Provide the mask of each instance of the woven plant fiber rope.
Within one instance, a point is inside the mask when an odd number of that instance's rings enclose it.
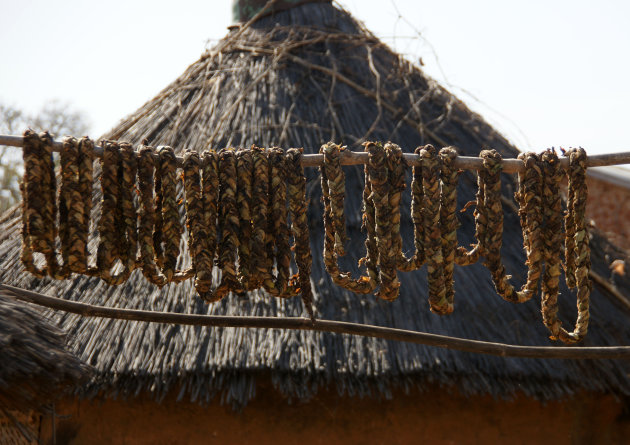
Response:
[[[98,222],[98,247],[91,267],[87,242],[91,226],[94,144],[88,139],[64,138],[57,180],[50,134],[24,133],[23,236],[22,262],[27,270],[39,278],[67,279],[74,273],[97,276],[113,286],[123,284],[137,267],[149,281],[159,287],[192,278],[199,296],[209,303],[220,300],[230,293],[242,294],[259,289],[274,297],[285,298],[301,295],[306,311],[314,319],[310,273],[312,265],[302,149],[260,148],[187,151],[180,164],[172,147],[152,148],[145,143],[136,150],[128,143],[102,140],[100,184],[102,199]],[[346,253],[345,176],[341,164],[347,148],[332,142],[322,145],[321,178],[324,232],[323,262],[334,283],[357,294],[373,294],[389,302],[398,298],[400,286],[399,272],[415,272],[427,263],[429,309],[440,316],[452,313],[455,307],[454,268],[483,261],[500,297],[515,304],[531,300],[541,285],[542,317],[553,338],[572,344],[584,338],[589,322],[590,252],[584,213],[587,193],[585,178],[587,158],[583,149],[569,150],[567,207],[563,212],[560,185],[565,173],[554,150],[519,155],[525,167],[518,175],[517,201],[526,257],[527,279],[520,289],[515,288],[502,262],[503,215],[501,178],[504,162],[495,150],[482,150],[476,199],[474,215],[476,243],[469,249],[457,245],[457,187],[460,171],[457,167],[458,152],[453,146],[438,150],[430,145],[416,148],[417,159],[411,171],[401,148],[393,143],[366,142],[362,215],[366,252],[358,263],[365,271],[355,279],[338,265]],[[573,331],[564,330],[558,316],[559,277],[564,266],[567,284],[577,292],[578,317]],[[410,219],[413,225],[414,254],[404,255],[401,231],[403,193],[411,193]],[[179,248],[183,236],[187,239],[191,267],[178,271],[178,265],[185,262]],[[411,188],[406,192],[406,174],[411,173]]]
[[[545,238],[545,248],[544,252],[545,270],[542,280],[542,307],[543,321],[551,333],[551,339],[559,339],[566,343],[576,343],[583,339],[587,332],[589,319],[589,300],[592,285],[588,277],[590,266],[590,257],[585,220],[585,202],[586,198],[585,163],[586,155],[583,149],[573,149],[567,153],[570,162],[568,192],[571,201],[567,203],[567,215],[565,222],[572,225],[566,229],[573,239],[565,243],[565,260],[568,264],[565,269],[572,275],[566,281],[577,288],[577,299],[578,317],[573,331],[566,331],[558,317],[558,287],[561,265],[560,255],[563,237],[561,228],[562,222],[560,193],[558,184],[563,175],[559,167],[559,158],[551,149],[543,153],[542,160],[544,168],[544,189],[543,194],[545,226],[543,231]]]
[[[23,225],[22,234],[23,240],[22,261],[26,269],[38,278],[48,275],[55,277],[58,270],[57,259],[55,249],[55,240],[57,233],[57,226],[55,222],[57,210],[56,201],[56,185],[51,143],[52,139],[48,133],[38,134],[28,129],[24,134],[23,158],[24,162],[24,174],[22,186],[23,200]],[[35,265],[33,253],[41,253],[45,256],[46,267],[41,269]]]
[[[349,273],[340,271],[338,264],[338,257],[345,255],[344,244],[346,240],[345,229],[344,203],[345,191],[344,174],[339,162],[340,151],[345,148],[331,142],[322,146],[320,151],[324,156],[324,164],[321,168],[321,183],[324,206],[324,225],[325,235],[323,255],[326,269],[334,283],[356,293],[366,294],[374,291],[378,284],[374,263],[376,253],[375,236],[375,217],[364,218],[364,225],[368,225],[368,240],[366,244],[368,251],[365,261],[368,265],[368,272],[372,267],[372,273],[353,280]],[[370,209],[374,209],[373,205]]]

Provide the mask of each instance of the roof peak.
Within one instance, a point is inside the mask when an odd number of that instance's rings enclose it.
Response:
[[[281,11],[308,3],[331,3],[331,0],[232,0],[232,17],[235,24],[247,22],[253,19],[257,19]]]

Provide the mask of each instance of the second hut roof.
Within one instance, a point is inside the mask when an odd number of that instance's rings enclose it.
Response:
[[[55,401],[57,397],[81,384],[90,373],[90,367],[86,365],[66,349],[66,337],[63,331],[52,325],[39,310],[0,292],[0,410],[17,410],[21,411],[38,410]]]

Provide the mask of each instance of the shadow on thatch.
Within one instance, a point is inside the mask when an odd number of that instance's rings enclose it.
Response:
[[[9,296],[0,293],[0,409],[26,411],[33,410],[40,411],[47,405],[53,402],[62,394],[82,384],[90,374],[90,368],[65,349],[66,337],[63,331],[53,326],[37,309],[15,300]]]
[[[234,30],[163,91],[105,136],[137,143],[146,138],[153,145],[171,145],[179,151],[257,144],[261,146],[304,147],[307,153],[316,152],[321,144],[333,139],[356,149],[364,139],[396,141],[406,152],[426,143],[457,146],[464,155],[477,155],[483,147],[494,147],[506,157],[515,157],[519,151],[464,104],[370,34],[347,13],[329,4],[308,4],[262,19],[246,30]],[[158,398],[177,388],[180,396],[205,403],[218,393],[223,401],[242,405],[255,395],[256,379],[270,379],[278,390],[291,397],[308,398],[323,386],[335,386],[341,394],[389,396],[394,388],[420,388],[439,385],[454,386],[466,394],[485,393],[504,397],[519,392],[542,399],[562,397],[586,390],[630,395],[629,364],[621,361],[572,361],[498,358],[382,340],[311,332],[160,325],[121,320],[90,319],[68,314],[52,315],[71,335],[72,351],[97,369],[98,375],[85,390],[87,394],[134,395],[147,390]],[[442,318],[428,311],[426,270],[402,274],[400,298],[392,303],[350,293],[332,284],[322,262],[323,233],[318,171],[308,168],[309,215],[313,256],[312,283],[318,317],[401,328],[475,339],[526,345],[550,345],[548,334],[541,321],[540,304],[534,300],[518,306],[502,301],[496,294],[488,271],[481,265],[455,269],[455,313]],[[258,291],[243,298],[232,295],[217,304],[206,305],[198,298],[190,282],[158,288],[147,283],[138,270],[123,286],[109,287],[99,280],[82,277],[65,281],[38,280],[25,273],[20,262],[19,209],[0,219],[0,282],[92,304],[141,309],[204,314],[306,316],[299,299],[275,300]],[[629,315],[611,296],[594,289],[590,332],[584,346],[630,344]],[[343,267],[356,273],[356,262],[364,253],[361,220],[362,169],[356,166],[345,168],[349,243]],[[526,272],[519,218],[509,205],[505,207],[504,261],[516,284],[523,284]],[[458,207],[475,198],[475,177],[470,171],[460,176]],[[594,269],[602,275],[609,273],[604,259],[605,239],[595,235],[592,241]],[[559,312],[565,323],[572,323],[576,315],[574,299],[563,286]],[[473,242],[474,224],[471,210],[460,215],[460,245]],[[411,222],[408,215],[401,221],[406,253],[413,249]],[[503,174],[505,200],[513,201],[514,178]],[[630,289],[627,279],[617,284],[626,294]]]

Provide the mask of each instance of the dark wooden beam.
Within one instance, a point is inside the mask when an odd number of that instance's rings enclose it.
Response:
[[[587,347],[569,346],[523,346],[472,340],[421,332],[392,328],[328,320],[317,320],[313,322],[309,319],[294,317],[287,318],[248,316],[226,316],[187,314],[104,307],[66,300],[19,288],[0,283],[0,290],[17,299],[56,310],[60,310],[88,317],[97,317],[172,324],[203,326],[251,328],[286,329],[326,332],[354,335],[406,342],[462,351],[508,357],[551,359],[630,359],[630,346]]]

